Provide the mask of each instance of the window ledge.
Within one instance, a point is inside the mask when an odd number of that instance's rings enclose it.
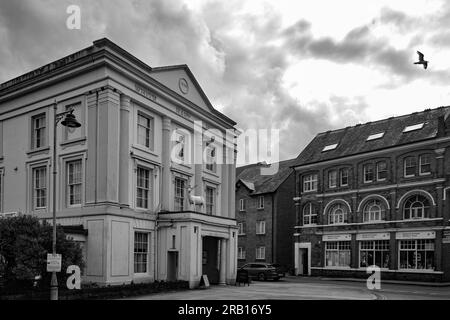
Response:
[[[192,170],[192,166],[184,164],[185,163],[180,163],[173,161],[171,161],[172,166],[171,167],[173,168],[180,167],[185,169]]]
[[[217,173],[217,172],[212,171],[205,169],[203,169],[203,173],[204,172],[217,178],[220,178],[218,174]]]
[[[82,208],[83,206],[82,204],[79,204],[75,205],[68,205],[67,204],[66,209],[75,209]]]
[[[139,145],[137,144],[133,144],[132,147],[133,148],[141,151],[152,155],[156,157],[159,157],[159,155],[153,150],[144,146]]]
[[[402,269],[394,270],[385,268],[381,268],[382,273],[383,272],[402,273],[412,273],[433,274],[443,274],[443,272],[442,271],[438,271],[423,269]],[[322,270],[345,270],[366,271],[366,268],[361,268],[341,267],[331,266],[329,267],[311,267],[311,269]]]
[[[431,172],[426,172],[428,173],[420,173],[419,176],[430,176],[431,174]]]
[[[436,271],[429,269],[399,269],[397,270],[391,270],[389,271],[404,273],[419,273],[436,274],[443,274],[443,272],[441,271]]]
[[[303,191],[302,195],[303,194],[310,194],[317,193],[317,190],[310,190],[308,191]]]
[[[366,267],[360,267],[355,269],[355,270],[362,271],[367,271],[367,267],[368,268],[372,267],[370,266]],[[387,268],[380,268],[380,271],[385,272],[390,270]]]
[[[143,278],[151,278],[151,275],[148,273],[135,273],[132,275],[136,278],[142,279]]]
[[[30,150],[25,153],[30,157],[31,156],[42,154],[48,154],[50,150],[50,147],[48,146],[46,147],[44,147]]]
[[[81,137],[76,139],[68,140],[61,142],[60,145],[62,147],[66,147],[79,144],[82,145],[84,145],[86,142],[87,138],[85,137]]]

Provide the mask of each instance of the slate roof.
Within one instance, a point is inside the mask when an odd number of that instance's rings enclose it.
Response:
[[[276,191],[281,184],[286,180],[293,171],[291,167],[294,163],[295,159],[292,159],[279,162],[279,166],[277,174],[272,175],[261,175],[261,167],[265,167],[265,164],[256,164],[248,165],[244,167],[236,168],[241,170],[237,170],[236,185],[238,185],[241,183],[245,186],[251,191],[250,194],[253,195],[268,193],[272,193]],[[253,184],[254,191],[250,190],[252,189],[248,187],[248,183]]]
[[[435,138],[442,135],[444,128],[440,127],[439,122],[450,116],[450,106],[446,106],[433,109],[428,109],[422,112],[416,112],[411,114],[385,119],[327,132],[319,133],[300,154],[296,160],[294,166],[304,165],[368,152],[421,141]],[[408,126],[414,125],[420,123],[424,123],[423,128],[405,133],[402,131]],[[369,136],[380,132],[384,132],[384,137],[375,140],[366,141]],[[332,150],[323,152],[324,147],[334,144],[338,144],[336,148]]]

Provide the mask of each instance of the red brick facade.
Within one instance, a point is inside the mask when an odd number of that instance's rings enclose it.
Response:
[[[251,177],[243,171],[243,175],[238,175],[236,186],[236,216],[237,224],[245,223],[245,234],[239,235],[238,242],[238,250],[245,251],[245,257],[239,257],[239,251],[238,252],[238,266],[253,262],[260,262],[277,263],[283,266],[286,271],[293,272],[294,266],[293,253],[294,255],[294,243],[295,207],[292,199],[295,194],[295,178],[293,170],[289,166],[290,163],[285,162],[278,173],[273,176],[260,176],[258,171],[254,172]],[[265,221],[265,234],[257,234],[257,222]],[[264,259],[258,259],[256,255],[256,251],[258,247],[264,247],[265,255]],[[249,189],[246,184],[239,180],[239,176],[244,176],[249,183],[251,181],[254,190]],[[259,209],[260,197],[264,197],[264,207]],[[245,206],[244,210],[240,210],[240,200],[245,200]],[[274,187],[267,187],[275,182]]]
[[[367,278],[366,267],[375,264],[382,268],[382,279],[420,280],[425,281],[450,281],[450,119],[441,117],[438,122],[440,127],[438,134],[430,139],[418,139],[409,143],[348,155],[344,154],[321,161],[305,163],[299,162],[296,166],[296,213],[295,258],[296,274],[302,274]],[[307,177],[311,175],[317,175],[317,186],[314,191],[305,191],[309,186]],[[340,169],[348,169],[348,185],[340,186]],[[308,218],[310,205],[314,208],[313,213],[318,213],[314,220]],[[335,183],[332,171],[337,172],[336,187],[329,187]],[[323,152],[320,147],[317,152]]]

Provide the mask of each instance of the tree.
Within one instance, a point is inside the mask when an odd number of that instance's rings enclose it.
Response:
[[[49,287],[51,274],[46,271],[46,263],[47,253],[52,253],[52,226],[48,223],[30,215],[22,215],[17,217],[4,218],[0,219],[0,276],[5,288],[24,289],[28,289],[32,287],[36,277],[40,275],[39,285],[44,288]],[[67,239],[61,226],[57,226],[57,253],[62,255],[62,269],[60,273],[57,273],[59,285],[64,284],[68,275],[64,272],[69,265],[77,265],[83,270],[84,264],[81,246],[71,239]]]

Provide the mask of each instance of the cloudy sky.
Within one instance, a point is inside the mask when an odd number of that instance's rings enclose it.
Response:
[[[450,2],[435,0],[386,0],[372,1],[350,0],[266,0],[185,0],[95,0],[0,0],[0,83],[52,61],[91,45],[93,41],[106,36],[151,66],[178,64],[188,64],[215,107],[237,121],[240,129],[257,128],[280,129],[280,159],[287,159],[296,156],[317,133],[359,123],[450,104]],[[73,4],[81,6],[81,30],[66,29],[67,7]],[[416,50],[422,51],[430,62],[427,71],[413,63],[417,58]]]

